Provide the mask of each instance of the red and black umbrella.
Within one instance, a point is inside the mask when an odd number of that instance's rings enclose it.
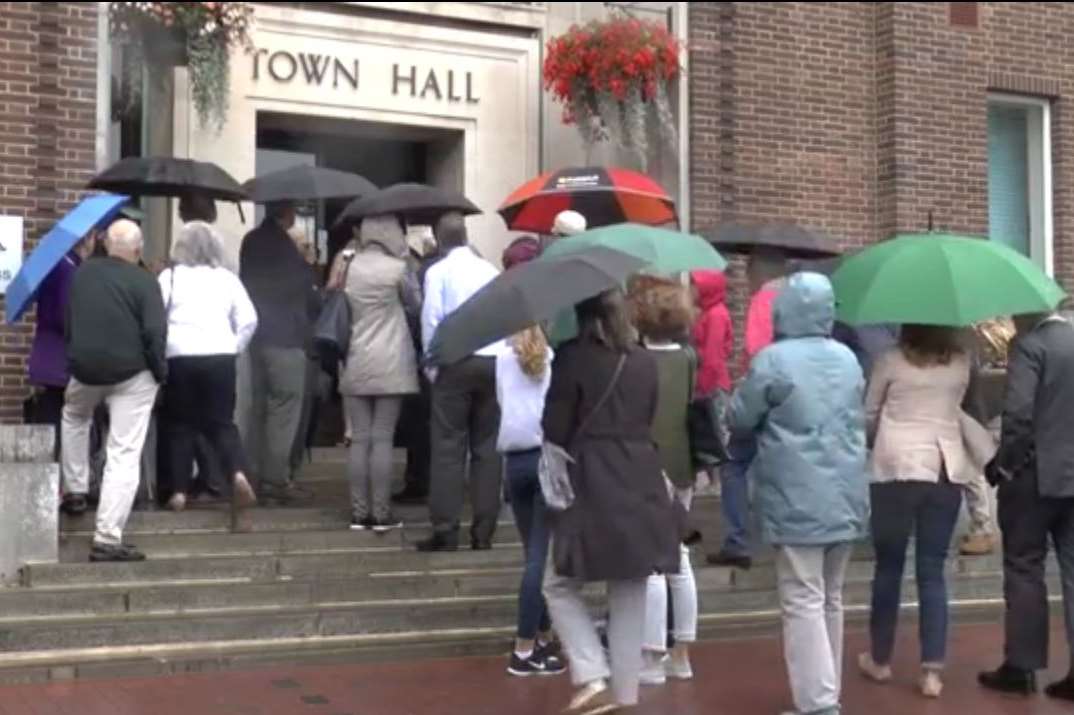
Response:
[[[572,210],[586,217],[588,229],[627,222],[658,226],[677,220],[674,201],[658,183],[644,174],[622,169],[598,167],[576,167],[545,173],[527,182],[512,193],[499,210],[510,230],[550,234],[556,217],[561,211]]]

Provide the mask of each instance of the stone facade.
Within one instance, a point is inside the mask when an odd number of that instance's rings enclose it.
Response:
[[[0,161],[3,167],[3,180],[0,192],[0,214],[23,216],[27,248],[31,248],[42,233],[75,202],[95,167],[97,3],[30,2],[26,3],[0,3]],[[32,314],[15,326],[0,326],[0,422],[19,421],[22,402],[28,393],[25,364],[32,335]]]

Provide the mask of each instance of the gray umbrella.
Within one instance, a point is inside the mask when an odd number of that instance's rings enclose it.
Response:
[[[499,340],[556,317],[559,313],[585,300],[624,283],[627,277],[644,267],[645,262],[628,254],[604,247],[595,247],[574,253],[530,262],[509,270],[490,283],[445,319],[438,327],[428,351],[429,361],[435,365],[450,365]]]
[[[445,213],[456,211],[465,215],[480,214],[481,210],[461,194],[436,187],[417,183],[401,183],[380,190],[351,202],[342,213],[335,226],[350,222],[356,222],[370,216],[394,214],[403,216],[409,225],[432,225]]]
[[[249,180],[243,184],[242,188],[255,203],[268,203],[280,201],[311,201],[340,198],[355,198],[375,193],[378,189],[372,182],[359,175],[323,167],[300,165],[265,174]]]
[[[720,251],[734,253],[750,253],[759,248],[776,249],[791,258],[811,259],[838,256],[841,252],[837,244],[828,237],[792,223],[782,222],[755,224],[736,222],[726,222],[700,232],[706,238]]]

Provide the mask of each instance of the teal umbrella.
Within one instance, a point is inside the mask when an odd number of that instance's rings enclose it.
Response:
[[[555,239],[545,250],[541,257],[555,257],[582,250],[594,246],[602,246],[626,253],[644,261],[646,272],[668,275],[692,270],[705,269],[723,270],[727,264],[725,259],[704,239],[696,235],[631,223],[623,223],[599,228],[567,238]]]
[[[703,238],[692,234],[631,223],[624,223],[594,229],[572,237],[555,239],[542,253],[541,260],[550,259],[588,249],[595,246],[601,246],[628,254],[643,261],[644,265],[640,270],[647,273],[669,275],[703,269],[723,270],[728,262]],[[577,334],[577,325],[573,312],[564,312],[555,321],[548,332],[552,343],[561,343]]]
[[[949,326],[966,326],[999,316],[1053,311],[1065,296],[1063,289],[1025,256],[999,243],[969,236],[930,233],[902,235],[868,248],[845,260],[832,276],[840,319],[851,324],[889,323],[910,323]]]

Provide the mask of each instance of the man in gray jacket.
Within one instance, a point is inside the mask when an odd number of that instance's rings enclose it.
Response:
[[[997,670],[979,675],[980,684],[993,690],[1029,695],[1036,691],[1035,672],[1047,668],[1049,625],[1045,567],[1049,536],[1056,547],[1063,587],[1068,645],[1074,642],[1074,442],[1070,435],[1070,413],[1074,400],[1074,326],[1056,314],[1016,317],[1018,335],[1011,349],[1000,448],[985,472],[990,483],[998,486],[999,522],[1003,537],[1005,605],[1005,663]],[[1048,696],[1074,701],[1074,673],[1046,689]]]

